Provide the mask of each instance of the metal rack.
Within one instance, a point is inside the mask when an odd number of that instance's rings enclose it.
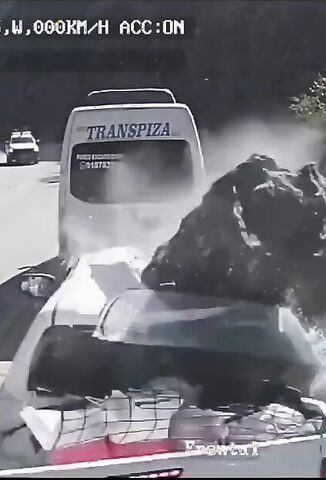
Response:
[[[176,392],[145,391],[129,391],[125,394],[114,390],[113,395],[105,399],[98,399],[87,397],[88,403],[85,408],[73,411],[60,410],[61,418],[59,432],[53,448],[73,445],[93,440],[107,438],[118,444],[162,439],[168,438],[171,418],[179,409],[184,401]]]

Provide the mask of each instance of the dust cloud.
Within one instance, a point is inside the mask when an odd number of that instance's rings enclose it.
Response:
[[[275,120],[265,121],[257,119],[246,119],[229,125],[214,133],[200,132],[201,141],[207,174],[207,182],[203,187],[193,190],[191,194],[183,192],[182,184],[178,184],[178,197],[168,175],[173,175],[173,165],[169,164],[169,172],[161,170],[161,161],[159,169],[153,169],[153,158],[146,158],[144,162],[137,162],[139,168],[134,168],[133,163],[121,163],[112,176],[98,186],[110,203],[91,204],[84,203],[83,213],[78,214],[68,211],[63,227],[65,234],[69,239],[70,247],[78,255],[118,246],[129,246],[140,248],[149,258],[159,245],[166,242],[177,232],[182,218],[200,203],[203,195],[213,181],[247,159],[253,153],[257,153],[272,156],[280,166],[295,170],[308,163],[320,161],[323,148],[323,132],[319,128],[285,120]],[[180,182],[184,175],[177,172]]]
[[[271,156],[280,167],[296,170],[306,164],[320,161],[323,153],[323,141],[325,134],[319,127],[282,119],[274,119],[267,121],[256,119],[246,119],[229,125],[214,134],[205,131],[201,132],[201,138],[207,173],[210,182],[229,171],[245,160],[254,153]]]
[[[184,157],[184,151],[169,148],[149,150],[137,147],[136,151],[128,152],[124,159],[113,163],[110,168],[94,172],[88,170],[83,176],[79,176],[78,181],[86,186],[89,196],[96,199],[96,203],[84,202],[83,207],[73,212],[68,203],[63,230],[69,241],[69,249],[79,256],[112,247],[134,247],[140,249],[148,259],[152,256],[157,246],[169,240],[178,230],[182,218],[200,202],[203,192],[198,190],[196,182],[192,182],[191,158]]]

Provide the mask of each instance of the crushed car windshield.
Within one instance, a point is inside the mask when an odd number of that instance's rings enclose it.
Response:
[[[225,301],[211,297],[188,295],[172,292],[161,293],[143,290],[130,290],[116,300],[109,309],[103,321],[99,326],[97,331],[98,337],[111,341],[140,344],[167,345],[179,347],[199,347],[213,350],[221,348],[219,340],[225,338],[225,334],[231,338],[238,332],[238,343],[239,353],[243,353],[247,348],[246,335],[255,335],[264,337],[264,328],[271,334],[269,340],[278,326],[278,313],[277,308],[245,303]]]
[[[122,299],[118,297],[107,309],[97,326],[84,325],[77,328],[53,327],[46,332],[35,352],[31,377],[34,386],[60,391],[64,383],[64,393],[76,393],[97,396],[121,385],[117,379],[121,372],[118,367],[124,363],[123,356],[136,351],[143,352],[144,358],[148,355],[165,353],[169,359],[166,373],[177,378],[180,373],[179,366],[174,363],[176,358],[182,359],[184,355],[192,361],[202,355],[214,358],[233,358],[233,362],[241,362],[250,371],[249,365],[246,361],[251,358],[266,361],[266,374],[277,365],[283,364],[285,369],[294,362],[301,365],[306,374],[315,367],[313,355],[295,348],[295,338],[278,329],[278,308],[245,302],[236,302],[210,297],[176,294],[172,292],[161,294],[144,290],[130,290]],[[142,385],[137,383],[142,375],[141,370],[137,376],[129,363],[123,368],[130,383],[128,387],[145,387],[146,374]],[[151,365],[151,373],[153,380],[165,371],[158,362]],[[117,368],[111,372],[112,354],[116,362]],[[85,365],[81,366],[80,355],[87,360]],[[36,372],[41,372],[42,381],[38,380]],[[107,375],[106,388],[102,375]],[[78,349],[79,357],[73,358]],[[195,384],[195,377],[190,381]]]

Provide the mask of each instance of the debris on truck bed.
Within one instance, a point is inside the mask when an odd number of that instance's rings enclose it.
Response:
[[[280,168],[272,158],[256,154],[214,182],[203,198],[202,203],[183,219],[177,233],[164,245],[159,246],[142,274],[142,282],[153,289],[172,288],[178,291],[222,296],[237,299],[249,300],[270,304],[294,304],[308,316],[318,315],[326,310],[326,299],[324,283],[326,277],[326,180],[311,163],[296,172]]]

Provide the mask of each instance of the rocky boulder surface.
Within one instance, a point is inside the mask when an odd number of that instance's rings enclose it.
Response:
[[[293,304],[307,316],[321,315],[326,309],[326,180],[312,163],[295,172],[280,168],[272,158],[255,154],[228,173],[215,181],[203,198],[202,203],[183,219],[177,233],[164,245],[158,247],[151,261],[142,274],[142,282],[152,289],[172,288],[177,291],[220,296],[271,304]]]

